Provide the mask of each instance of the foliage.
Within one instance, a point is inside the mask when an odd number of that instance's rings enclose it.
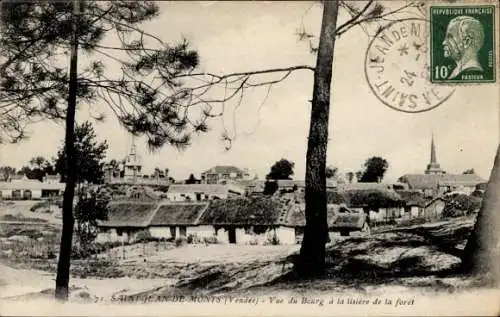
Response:
[[[20,175],[24,175],[28,178],[43,181],[43,178],[47,175],[52,175],[55,173],[54,168],[50,161],[41,156],[37,156],[32,158],[27,165],[16,171],[14,167],[6,166],[0,167],[0,178],[7,180],[9,176],[13,176],[15,174]]]
[[[183,237],[179,237],[175,239],[174,243],[176,247],[181,247],[187,244],[188,242],[187,238],[182,236]]]
[[[364,164],[364,170],[363,170],[359,180],[361,182],[381,182],[389,166],[388,162],[384,158],[375,156],[366,160]]]
[[[16,174],[16,170],[14,167],[8,166],[1,166],[0,169],[0,181],[5,181],[9,179],[9,177],[10,177]]]
[[[87,188],[82,188],[78,194],[78,201],[75,207],[74,215],[77,223],[77,234],[79,239],[80,245],[84,248],[94,241],[97,236],[98,230],[98,220],[107,220],[107,208],[110,198],[104,195],[98,190]]]
[[[275,194],[275,193],[278,189],[278,185],[276,181],[269,181],[269,180],[265,182],[263,192],[264,195],[268,195],[271,196]]]
[[[76,153],[77,177],[78,182],[86,181],[90,183],[99,184],[103,182],[104,172],[104,164],[103,159],[105,158],[108,147],[107,141],[99,142],[96,140],[97,136],[91,123],[87,121],[80,125],[76,125],[75,130],[75,142],[74,144]],[[61,175],[61,179],[64,183],[67,177],[66,154],[66,150],[63,141],[61,147],[58,152],[55,164],[55,171]]]
[[[271,236],[268,236],[267,241],[266,239],[265,245],[279,245],[280,243],[280,241],[276,234],[272,234]]]
[[[372,210],[377,210],[380,208],[393,207],[400,206],[404,203],[400,198],[393,195],[388,192],[381,191],[377,190],[354,190],[348,191],[343,194],[347,197],[350,206],[364,206],[369,208]]]
[[[346,177],[349,183],[352,183],[354,179],[355,175],[355,173],[351,171],[346,173]]]
[[[281,160],[275,162],[273,166],[271,167],[270,172],[266,175],[266,179],[269,180],[276,180],[291,179],[291,176],[294,175],[294,162],[292,162],[286,159],[282,158]]]
[[[150,148],[157,148],[167,143],[178,146],[188,145],[191,132],[206,132],[205,120],[209,114],[202,110],[198,118],[188,117],[185,108],[193,105],[195,99],[190,89],[183,89],[179,78],[198,67],[199,59],[197,52],[189,49],[189,43],[185,40],[175,45],[168,45],[157,37],[139,29],[139,25],[158,16],[160,8],[152,1],[131,2],[123,1],[79,1],[81,13],[78,17],[77,36],[81,50],[87,54],[88,61],[80,66],[82,70],[78,75],[77,99],[89,105],[100,102],[109,106],[126,129],[135,134],[146,134]],[[61,120],[65,118],[68,94],[68,67],[63,61],[70,50],[72,42],[73,2],[49,1],[38,1],[22,2],[2,1],[0,44],[0,103],[3,111],[0,121],[0,131],[4,133],[2,140],[17,141],[25,137],[26,125],[38,119]],[[103,40],[114,35],[121,45],[109,46],[102,44]],[[106,73],[107,65],[117,65],[121,72]],[[104,114],[92,114],[98,120],[104,119]]]
[[[480,208],[482,203],[482,198],[480,197],[461,194],[456,194],[449,197],[445,203],[445,206],[443,212],[443,217],[455,217],[467,215],[471,214]]]
[[[338,175],[338,168],[333,166],[327,166],[325,172],[327,180],[328,179],[333,179],[337,177]]]
[[[149,231],[150,230],[145,229],[138,232],[135,237],[135,242],[145,242],[152,241],[152,237]]]
[[[218,244],[219,242],[217,237],[215,236],[211,236],[209,237],[204,237],[203,241],[204,241],[205,244]]]

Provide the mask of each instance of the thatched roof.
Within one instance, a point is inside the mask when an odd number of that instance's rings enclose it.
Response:
[[[350,207],[362,207],[379,208],[400,206],[404,204],[404,202],[401,198],[396,192],[389,190],[351,190],[342,192],[348,200],[347,205]]]
[[[226,200],[215,200],[210,202],[208,207],[201,217],[199,224],[220,225],[273,225],[277,222],[280,212],[281,204],[277,201],[268,198],[250,197],[242,198]]]
[[[297,185],[297,188],[305,188],[306,184],[305,180],[287,180],[281,179],[275,181],[278,185],[279,190],[280,189],[287,188],[292,188]],[[335,180],[327,179],[326,182],[326,187],[329,188],[335,188],[337,187],[337,183]],[[272,181],[274,180],[269,180]]]
[[[281,221],[277,222],[281,225],[291,227],[304,227],[306,222],[305,213],[305,204],[293,204],[287,211],[286,215],[280,219]],[[336,217],[339,212],[340,205],[327,205],[327,219],[329,226],[334,223]]]
[[[203,172],[202,175],[205,174],[230,174],[232,173],[244,175],[249,173],[243,169],[230,165],[218,165],[220,166],[215,166]]]
[[[356,183],[345,183],[338,186],[339,190],[343,191],[360,190],[384,190],[391,189],[392,185],[387,183],[367,182],[358,182]]]
[[[99,222],[100,227],[147,227],[149,224],[156,210],[156,204],[152,202],[124,201],[120,201],[116,202],[112,202],[108,204],[108,220]]]
[[[485,181],[479,176],[475,174],[406,174],[399,179],[403,182],[408,183],[410,189],[434,189],[440,186],[475,186]]]
[[[429,201],[421,192],[417,191],[398,191],[398,194],[405,203],[406,206],[413,206],[424,207],[427,203]]]
[[[162,204],[157,210],[152,219],[150,223],[151,226],[158,226],[181,225],[196,225],[205,210],[207,209],[208,205],[207,203],[171,203],[169,204]]]
[[[169,187],[168,193],[183,194],[189,194],[198,193],[214,195],[225,195],[231,192],[244,193],[244,189],[240,186],[233,184],[225,184],[227,185],[219,184],[174,184]]]

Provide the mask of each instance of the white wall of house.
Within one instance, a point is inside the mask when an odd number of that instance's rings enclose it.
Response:
[[[99,232],[95,241],[100,243],[107,242],[131,242],[135,241],[137,235],[141,230],[142,229],[126,230],[122,230],[118,229],[114,228],[111,228],[107,229],[106,227],[105,231]],[[117,234],[119,230],[121,231],[121,235]]]
[[[197,201],[197,197],[198,198],[196,193],[182,193],[184,194],[176,193],[171,193],[167,192],[166,195],[167,195],[167,199],[173,201]],[[224,199],[228,198],[228,194],[209,194],[201,193],[198,197],[202,200],[200,201],[214,199],[220,198],[218,199]]]
[[[2,191],[1,189],[1,194],[2,198],[4,198],[8,199],[12,197],[12,190],[7,189],[3,189]]]
[[[372,221],[383,221],[385,218],[385,211],[384,214],[381,212],[380,211],[378,212],[371,210],[369,212],[369,219]]]
[[[40,199],[42,196],[42,190],[40,189],[33,189],[35,190],[31,190],[32,195],[32,199]]]
[[[216,235],[218,242],[223,243],[229,243],[229,239],[228,232],[225,228],[220,228],[219,230],[218,228]]]
[[[42,196],[42,190],[40,189],[31,189],[33,190],[25,189],[21,189],[20,192],[20,198],[17,199],[24,199],[25,195],[25,192],[30,191],[31,191],[31,199],[40,199]],[[2,189],[1,192],[1,197],[5,199],[11,199],[13,196],[13,191],[15,191],[16,190],[8,189]]]
[[[411,206],[410,213],[410,218],[419,218],[417,217],[421,216],[421,208],[417,206]]]
[[[275,231],[280,244],[296,244],[295,229],[293,228],[281,226],[277,228],[276,227]]]
[[[187,227],[187,235],[193,235],[202,238],[215,236],[215,230],[213,226],[209,225],[202,225],[198,226],[193,226]]]
[[[236,228],[236,244],[249,244],[252,239],[253,238],[251,234],[247,234],[245,229],[243,228]]]
[[[117,230],[114,228],[110,228],[112,229],[103,229],[106,231],[100,232],[99,232],[96,238],[96,242],[100,243],[109,242],[116,242],[121,241],[125,238],[124,236],[120,236],[117,234]]]
[[[150,227],[149,230],[150,233],[153,238],[164,239],[168,239],[172,238],[172,233],[176,233],[174,232],[176,231],[172,232],[175,227],[163,226],[156,226],[154,227]]]

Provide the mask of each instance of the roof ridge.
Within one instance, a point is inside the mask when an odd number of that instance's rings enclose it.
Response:
[[[201,211],[197,217],[193,222],[194,225],[198,225],[200,220],[204,214],[208,209],[209,203],[204,203],[203,206],[204,204],[204,209]]]
[[[154,203],[154,205],[156,205],[154,210],[151,214],[149,218],[146,222],[145,224],[148,228],[150,226],[152,221],[156,215],[162,204],[160,203]]]

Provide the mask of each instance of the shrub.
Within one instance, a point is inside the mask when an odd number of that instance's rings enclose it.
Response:
[[[154,240],[150,233],[149,230],[145,229],[140,231],[136,234],[136,242],[146,242]]]
[[[277,235],[273,234],[272,236],[268,237],[268,238],[265,244],[268,245],[278,245],[280,244],[279,237],[278,239]]]
[[[209,244],[218,244],[219,242],[216,236],[212,236],[210,237],[204,237],[204,243]]]
[[[180,237],[175,240],[175,246],[177,247],[181,247],[185,245],[186,243],[187,245],[187,238],[185,237]]]
[[[187,238],[187,243],[190,244],[195,244],[204,242],[198,235],[194,234],[189,234]]]

